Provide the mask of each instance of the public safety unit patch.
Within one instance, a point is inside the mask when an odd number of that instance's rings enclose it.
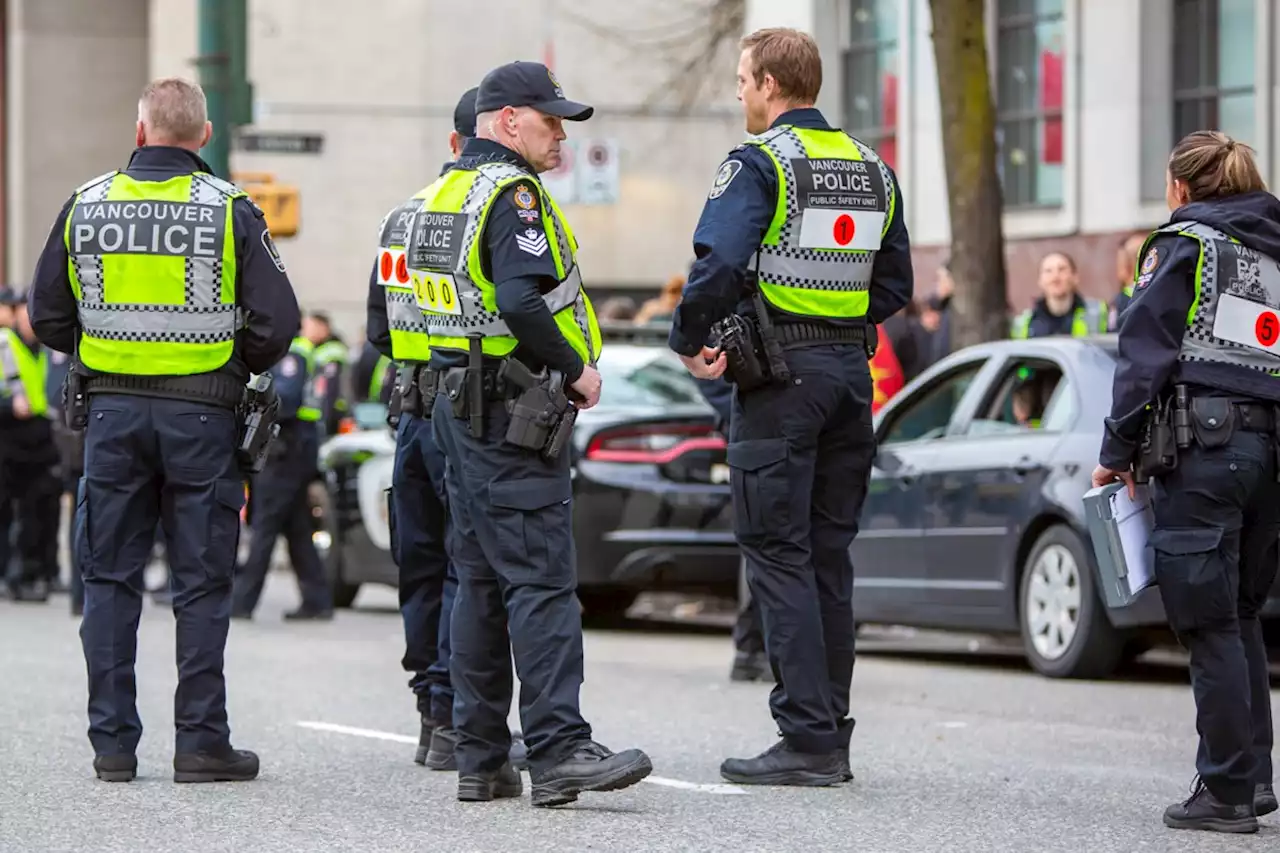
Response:
[[[719,198],[725,192],[732,181],[740,171],[742,167],[741,161],[734,159],[724,163],[717,174],[708,198],[713,199]]]
[[[282,273],[286,272],[285,265],[270,235],[269,231],[264,229],[261,238],[262,245],[278,271]]]

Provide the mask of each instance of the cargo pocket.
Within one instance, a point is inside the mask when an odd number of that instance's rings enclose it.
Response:
[[[734,530],[737,537],[761,537],[769,531],[778,531],[786,528],[790,522],[790,490],[787,480],[788,447],[785,438],[766,439],[742,441],[728,445],[726,459],[731,471],[731,492],[734,504]]]
[[[245,485],[241,480],[223,479],[214,482],[213,499],[209,521],[209,538],[210,548],[204,563],[207,576],[212,580],[231,580],[237,563],[241,528],[241,512],[245,504]],[[187,531],[174,531],[174,538],[182,537]]]
[[[1229,624],[1235,617],[1236,608],[1226,564],[1221,551],[1222,528],[1166,528],[1153,530],[1149,541],[1154,551],[1154,572],[1170,627],[1177,634]]]
[[[510,582],[544,585],[558,585],[574,578],[571,520],[571,482],[567,478],[550,480],[516,480],[492,482],[488,489],[497,540],[491,546],[498,559],[495,569]]]

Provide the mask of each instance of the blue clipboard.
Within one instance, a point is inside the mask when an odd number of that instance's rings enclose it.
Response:
[[[1141,592],[1155,584],[1154,553],[1148,541],[1155,524],[1148,488],[1143,485],[1136,486],[1136,499],[1130,499],[1125,485],[1118,482],[1091,489],[1083,499],[1088,528],[1095,555],[1096,578],[1103,598],[1109,608],[1123,608],[1133,603]]]

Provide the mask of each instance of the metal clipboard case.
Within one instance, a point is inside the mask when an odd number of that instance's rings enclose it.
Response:
[[[1125,485],[1119,482],[1092,489],[1082,498],[1095,556],[1096,578],[1104,601],[1109,608],[1122,608],[1133,604],[1141,592],[1154,584],[1153,554],[1147,542],[1154,525],[1154,518],[1146,486],[1137,486],[1135,502],[1128,498]]]

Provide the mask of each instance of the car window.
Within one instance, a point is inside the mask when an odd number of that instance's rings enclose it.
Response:
[[[1075,397],[1060,366],[1046,359],[1023,359],[1012,363],[995,385],[992,393],[966,428],[965,434],[971,437],[1034,432],[1060,432],[1069,427],[1075,415]]]
[[[696,381],[673,353],[654,347],[636,347],[617,346],[604,348],[597,366],[601,374],[602,383],[600,404],[608,406],[657,406],[706,404]]]
[[[943,436],[955,412],[973,379],[983,365],[983,361],[968,364],[936,381],[911,399],[903,402],[893,414],[879,441],[880,445],[935,439]]]

